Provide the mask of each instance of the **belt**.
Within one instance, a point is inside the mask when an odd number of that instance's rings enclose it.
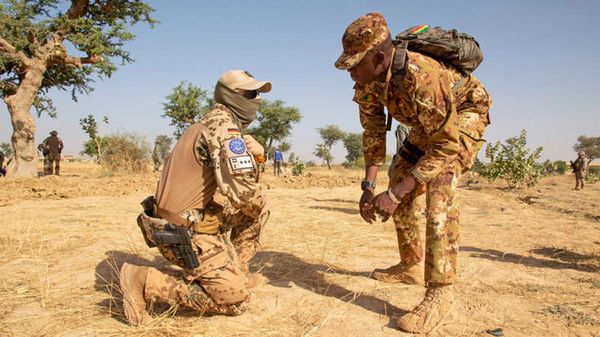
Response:
[[[412,144],[407,140],[405,140],[402,146],[399,151],[399,154],[403,159],[412,164],[415,165],[419,160],[425,153],[425,152],[420,150],[419,148]]]

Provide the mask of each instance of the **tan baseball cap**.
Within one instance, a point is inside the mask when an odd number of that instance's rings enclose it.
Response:
[[[224,86],[232,90],[256,90],[260,92],[268,92],[272,89],[272,85],[270,81],[257,81],[249,72],[241,70],[230,70],[221,75],[218,81],[220,83]]]
[[[390,31],[382,15],[378,13],[369,13],[360,17],[351,23],[346,29],[342,38],[343,52],[335,63],[335,67],[341,70],[347,70],[359,63],[370,49],[384,41],[390,36]]]

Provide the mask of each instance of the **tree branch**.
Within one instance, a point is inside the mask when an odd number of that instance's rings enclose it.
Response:
[[[0,52],[23,63],[27,62],[27,57],[23,52],[19,51],[7,41],[1,37],[0,38]]]
[[[84,64],[93,64],[101,61],[103,57],[96,55],[91,55],[93,56],[83,57],[77,57],[65,56],[63,60],[64,64],[70,66],[80,67]]]
[[[86,14],[89,3],[89,0],[72,0],[72,2],[71,6],[67,12],[67,16],[69,19],[73,19],[81,17],[85,14]]]

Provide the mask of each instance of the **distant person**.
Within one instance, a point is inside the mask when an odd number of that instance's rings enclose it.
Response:
[[[64,146],[62,140],[58,136],[58,131],[54,130],[50,132],[50,136],[44,140],[42,144],[44,149],[47,153],[47,160],[45,160],[44,171],[46,175],[53,175],[51,174],[59,175],[60,171],[60,166],[61,154]],[[54,171],[52,170],[54,165]]]
[[[164,135],[160,135],[156,137],[154,146],[152,154],[152,158],[154,166],[154,172],[158,171],[165,161],[169,154],[170,149],[171,145],[172,139]]]
[[[143,201],[144,211],[138,218],[138,224],[142,229],[147,245],[158,248],[164,258],[184,269],[181,274],[173,275],[152,267],[124,263],[119,274],[125,316],[131,325],[142,325],[151,319],[146,305],[154,301],[187,307],[202,315],[240,315],[246,310],[250,297],[249,288],[260,284],[263,276],[249,271],[248,263],[258,249],[260,233],[270,214],[265,193],[257,182],[258,174],[254,157],[264,154],[264,147],[242,133],[255,118],[261,102],[260,93],[271,91],[271,83],[257,80],[246,71],[235,70],[224,73],[219,79],[214,90],[215,105],[199,121],[191,125],[179,139],[165,163],[155,194]],[[223,195],[228,201],[228,211],[224,212],[224,201],[214,200]]]
[[[450,311],[454,302],[454,284],[457,280],[456,266],[459,247],[459,213],[456,196],[459,177],[470,169],[483,142],[481,138],[485,128],[489,124],[488,111],[491,105],[491,99],[479,80],[471,75],[466,76],[456,68],[430,56],[409,50],[405,41],[393,42],[389,29],[382,15],[377,13],[369,13],[357,19],[348,26],[342,38],[343,52],[335,64],[336,68],[348,71],[355,84],[354,100],[358,105],[363,134],[365,177],[361,184],[363,192],[359,202],[359,211],[365,222],[372,223],[379,214],[384,221],[391,217],[395,223],[401,262],[389,268],[375,270],[373,276],[381,281],[425,285],[427,289],[421,303],[397,319],[397,328],[414,333],[428,333],[442,322]],[[387,125],[386,110],[390,117],[410,127],[410,132],[400,151],[400,157],[393,169],[387,190],[374,196],[377,172],[386,159],[386,137]],[[426,194],[426,233],[425,250],[419,235],[416,218],[417,197],[424,189]],[[429,26],[423,25],[410,30],[412,36],[429,31]]]
[[[6,169],[4,167],[4,163],[5,157],[3,152],[1,150],[0,152],[0,175],[5,176],[6,174]]]
[[[44,174],[47,174],[47,167],[49,166],[48,159],[48,155],[49,153],[47,149],[45,148],[43,143],[40,143],[37,148],[39,152],[40,151],[41,152],[43,160]]]
[[[281,168],[283,161],[283,156],[282,152],[278,149],[275,149],[274,152],[273,161],[274,159],[274,174],[275,176],[279,176],[281,173]]]
[[[589,164],[589,160],[587,156],[584,151],[580,150],[578,153],[578,157],[575,161],[571,161],[571,166],[576,178],[576,183],[575,190],[582,189],[584,188],[585,177],[586,177]]]

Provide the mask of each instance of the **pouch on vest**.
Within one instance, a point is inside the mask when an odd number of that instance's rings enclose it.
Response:
[[[193,222],[192,228],[194,232],[198,233],[207,234],[211,234],[213,235],[218,233],[223,222],[223,207],[215,202],[211,201],[203,210],[201,218]]]

